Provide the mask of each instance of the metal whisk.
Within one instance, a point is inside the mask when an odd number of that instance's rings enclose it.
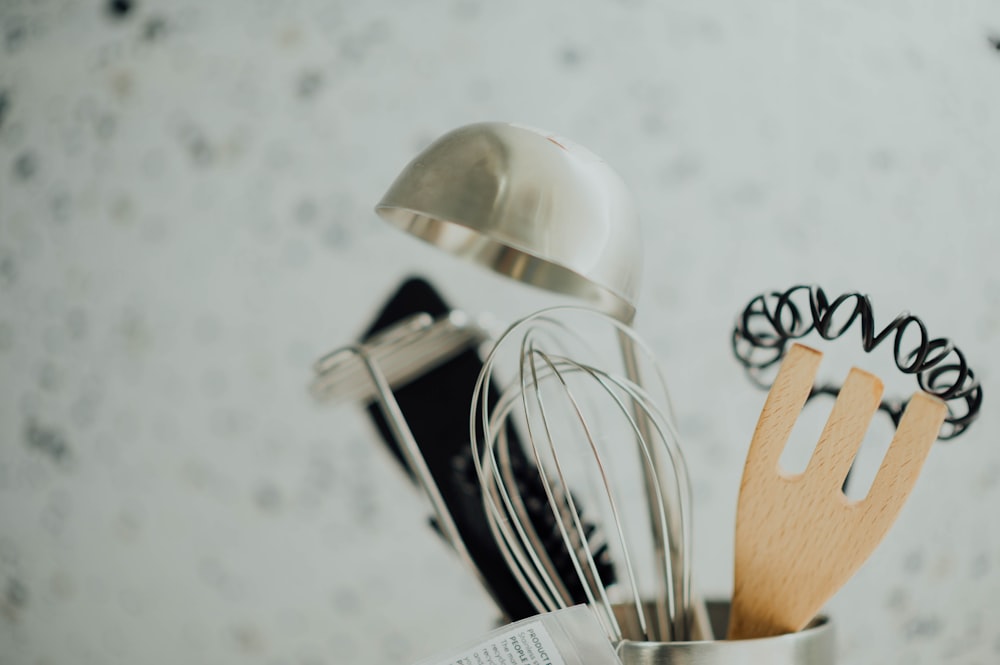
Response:
[[[566,588],[581,586],[613,643],[624,639],[651,641],[688,640],[702,614],[693,607],[691,584],[691,521],[688,479],[662,374],[645,344],[623,323],[589,308],[561,307],[539,311],[513,324],[498,340],[487,357],[472,399],[471,430],[473,452],[490,526],[514,576],[539,611],[550,611],[574,604]],[[546,502],[572,565],[555,563],[529,518],[528,501]],[[528,454],[545,494],[525,490],[511,463],[510,432],[524,432]],[[492,407],[484,392],[492,380],[503,386],[500,398]],[[609,579],[593,552],[610,556],[616,575]],[[632,351],[624,357],[620,340],[627,338]],[[506,384],[494,373],[510,371]],[[576,507],[587,505],[586,521]],[[575,571],[575,579],[567,579],[567,570]],[[595,533],[591,522],[603,527]]]

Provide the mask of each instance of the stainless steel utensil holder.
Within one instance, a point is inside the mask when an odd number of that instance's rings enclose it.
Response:
[[[624,665],[835,665],[835,649],[834,628],[828,618],[820,616],[802,631],[774,637],[732,641],[721,640],[694,642],[645,642],[625,641],[618,646],[618,654]],[[728,621],[729,602],[708,601],[708,609],[712,625],[716,635],[725,635]]]

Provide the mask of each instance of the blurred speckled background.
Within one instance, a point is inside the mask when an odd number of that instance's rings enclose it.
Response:
[[[816,281],[831,291],[867,290],[883,318],[908,308],[963,347],[986,386],[987,409],[965,438],[935,447],[917,490],[882,548],[832,604],[844,664],[1000,662],[1000,430],[993,406],[1000,363],[1000,4],[994,2],[697,2],[637,0],[594,3],[337,1],[252,2],[0,0],[0,662],[4,665],[226,663],[273,665],[409,662],[489,629],[496,617],[486,598],[425,527],[426,510],[402,482],[357,407],[317,407],[305,394],[312,360],[355,336],[404,274],[421,270],[463,308],[508,318],[553,301],[452,260],[380,223],[370,209],[401,167],[430,140],[456,126],[485,119],[521,121],[572,138],[609,160],[631,187],[642,213],[647,256],[637,325],[669,371],[695,486],[699,586],[719,595],[730,589],[732,526],[743,454],[764,397],[743,378],[727,346],[735,312],[756,292]],[[888,378],[892,366],[843,339],[837,349]]]

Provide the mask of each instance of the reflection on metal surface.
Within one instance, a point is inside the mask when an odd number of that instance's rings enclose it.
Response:
[[[642,253],[638,218],[632,199],[620,177],[604,162],[578,145],[528,128],[504,123],[480,123],[459,128],[441,137],[406,166],[375,209],[383,219],[429,243],[522,282],[584,300],[624,322],[633,319],[638,291]]]
[[[624,665],[833,665],[835,661],[835,636],[833,626],[826,617],[819,616],[803,631],[767,638],[731,641],[720,640],[714,641],[665,643],[659,642],[622,642],[617,651]],[[726,635],[729,610],[729,603],[709,601],[708,608],[715,634]],[[623,617],[629,615],[632,608],[621,608]]]

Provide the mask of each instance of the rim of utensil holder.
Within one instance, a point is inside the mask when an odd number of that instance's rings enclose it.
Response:
[[[677,642],[663,642],[623,641],[616,647],[623,665],[752,665],[835,665],[835,631],[833,622],[826,615],[819,615],[803,630],[778,636],[740,640],[720,640]],[[710,618],[716,635],[725,635],[726,631],[730,604],[728,600],[709,600],[707,604]],[[623,615],[635,611],[631,606],[615,605],[616,610],[620,607]]]
[[[982,401],[982,388],[961,350],[947,337],[931,338],[924,323],[918,317],[904,311],[881,330],[876,331],[872,304],[868,296],[859,292],[847,292],[831,300],[820,286],[799,284],[786,290],[765,292],[753,297],[737,317],[731,341],[734,354],[754,383],[767,390],[771,383],[763,374],[780,363],[793,342],[814,332],[827,341],[837,340],[851,329],[860,329],[863,350],[868,353],[884,342],[892,345],[895,364],[902,373],[916,375],[919,389],[946,402],[948,413],[938,437],[942,441],[958,437],[978,418]],[[897,427],[909,400],[883,399],[879,408],[888,414]],[[809,397],[819,394],[837,395],[841,387],[836,385],[817,385]],[[904,349],[904,337],[910,341],[916,335],[920,341],[914,348]]]

